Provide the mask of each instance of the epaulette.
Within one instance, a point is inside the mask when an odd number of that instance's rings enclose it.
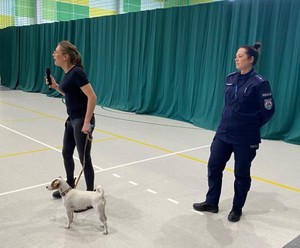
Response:
[[[261,76],[262,75],[257,74],[254,75],[254,76],[259,82],[263,82],[267,80],[265,79]]]
[[[225,77],[227,78],[234,75],[239,74],[239,72],[233,72],[229,74]]]

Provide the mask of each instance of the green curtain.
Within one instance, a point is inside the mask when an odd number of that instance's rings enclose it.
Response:
[[[0,31],[0,70],[1,84],[8,86],[12,89],[16,88],[18,84],[19,72],[20,71],[19,64],[20,66],[19,59],[20,50],[19,45],[19,34],[20,28],[16,27],[10,27]]]
[[[49,67],[59,83],[63,74],[61,69],[53,65],[52,52],[60,40],[67,39],[77,46],[82,55],[85,69],[98,97],[98,104],[108,107],[143,114],[150,114],[188,122],[207,129],[215,130],[219,122],[223,105],[223,88],[226,75],[235,70],[234,63],[235,53],[239,46],[260,41],[264,45],[256,69],[270,81],[276,104],[276,113],[272,120],[262,129],[263,138],[284,140],[291,143],[300,144],[300,101],[297,96],[300,92],[300,0],[237,0],[235,1],[224,1],[185,7],[162,9],[89,19],[0,30],[1,57],[0,62],[0,72],[3,84],[9,87],[30,91],[39,91],[57,97],[55,92],[50,92],[44,83],[45,68]]]

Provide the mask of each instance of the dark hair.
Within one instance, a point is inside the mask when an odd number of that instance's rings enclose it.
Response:
[[[81,55],[78,51],[75,45],[74,45],[68,41],[65,40],[58,43],[59,47],[60,46],[62,54],[68,54],[70,56],[70,60],[71,64],[73,64],[82,68],[83,70],[83,67]]]
[[[262,46],[263,45],[259,42],[256,42],[253,46],[249,45],[244,45],[239,48],[244,48],[246,49],[246,53],[248,56],[249,59],[252,55],[254,59],[253,62],[253,66],[255,65],[258,59],[258,57],[260,50]]]

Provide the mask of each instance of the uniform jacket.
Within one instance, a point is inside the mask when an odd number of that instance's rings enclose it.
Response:
[[[234,144],[251,145],[255,145],[261,142],[260,128],[271,119],[275,111],[275,106],[269,82],[252,69],[248,74],[240,74],[240,72],[235,72],[228,75],[225,84],[225,105],[222,113],[222,117],[216,135],[222,140],[228,143]]]

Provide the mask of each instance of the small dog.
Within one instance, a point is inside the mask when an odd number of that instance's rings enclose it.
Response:
[[[105,209],[106,201],[104,197],[104,192],[103,188],[99,185],[97,187],[95,192],[91,191],[81,191],[71,188],[60,176],[52,181],[50,185],[45,187],[49,190],[58,190],[62,196],[63,204],[66,210],[67,218],[67,225],[64,227],[68,229],[73,221],[74,214],[74,210],[83,209],[89,206],[93,206],[97,214],[100,221],[104,225],[104,230],[103,234],[108,234],[108,230],[106,220],[107,222],[107,218],[105,213]]]

